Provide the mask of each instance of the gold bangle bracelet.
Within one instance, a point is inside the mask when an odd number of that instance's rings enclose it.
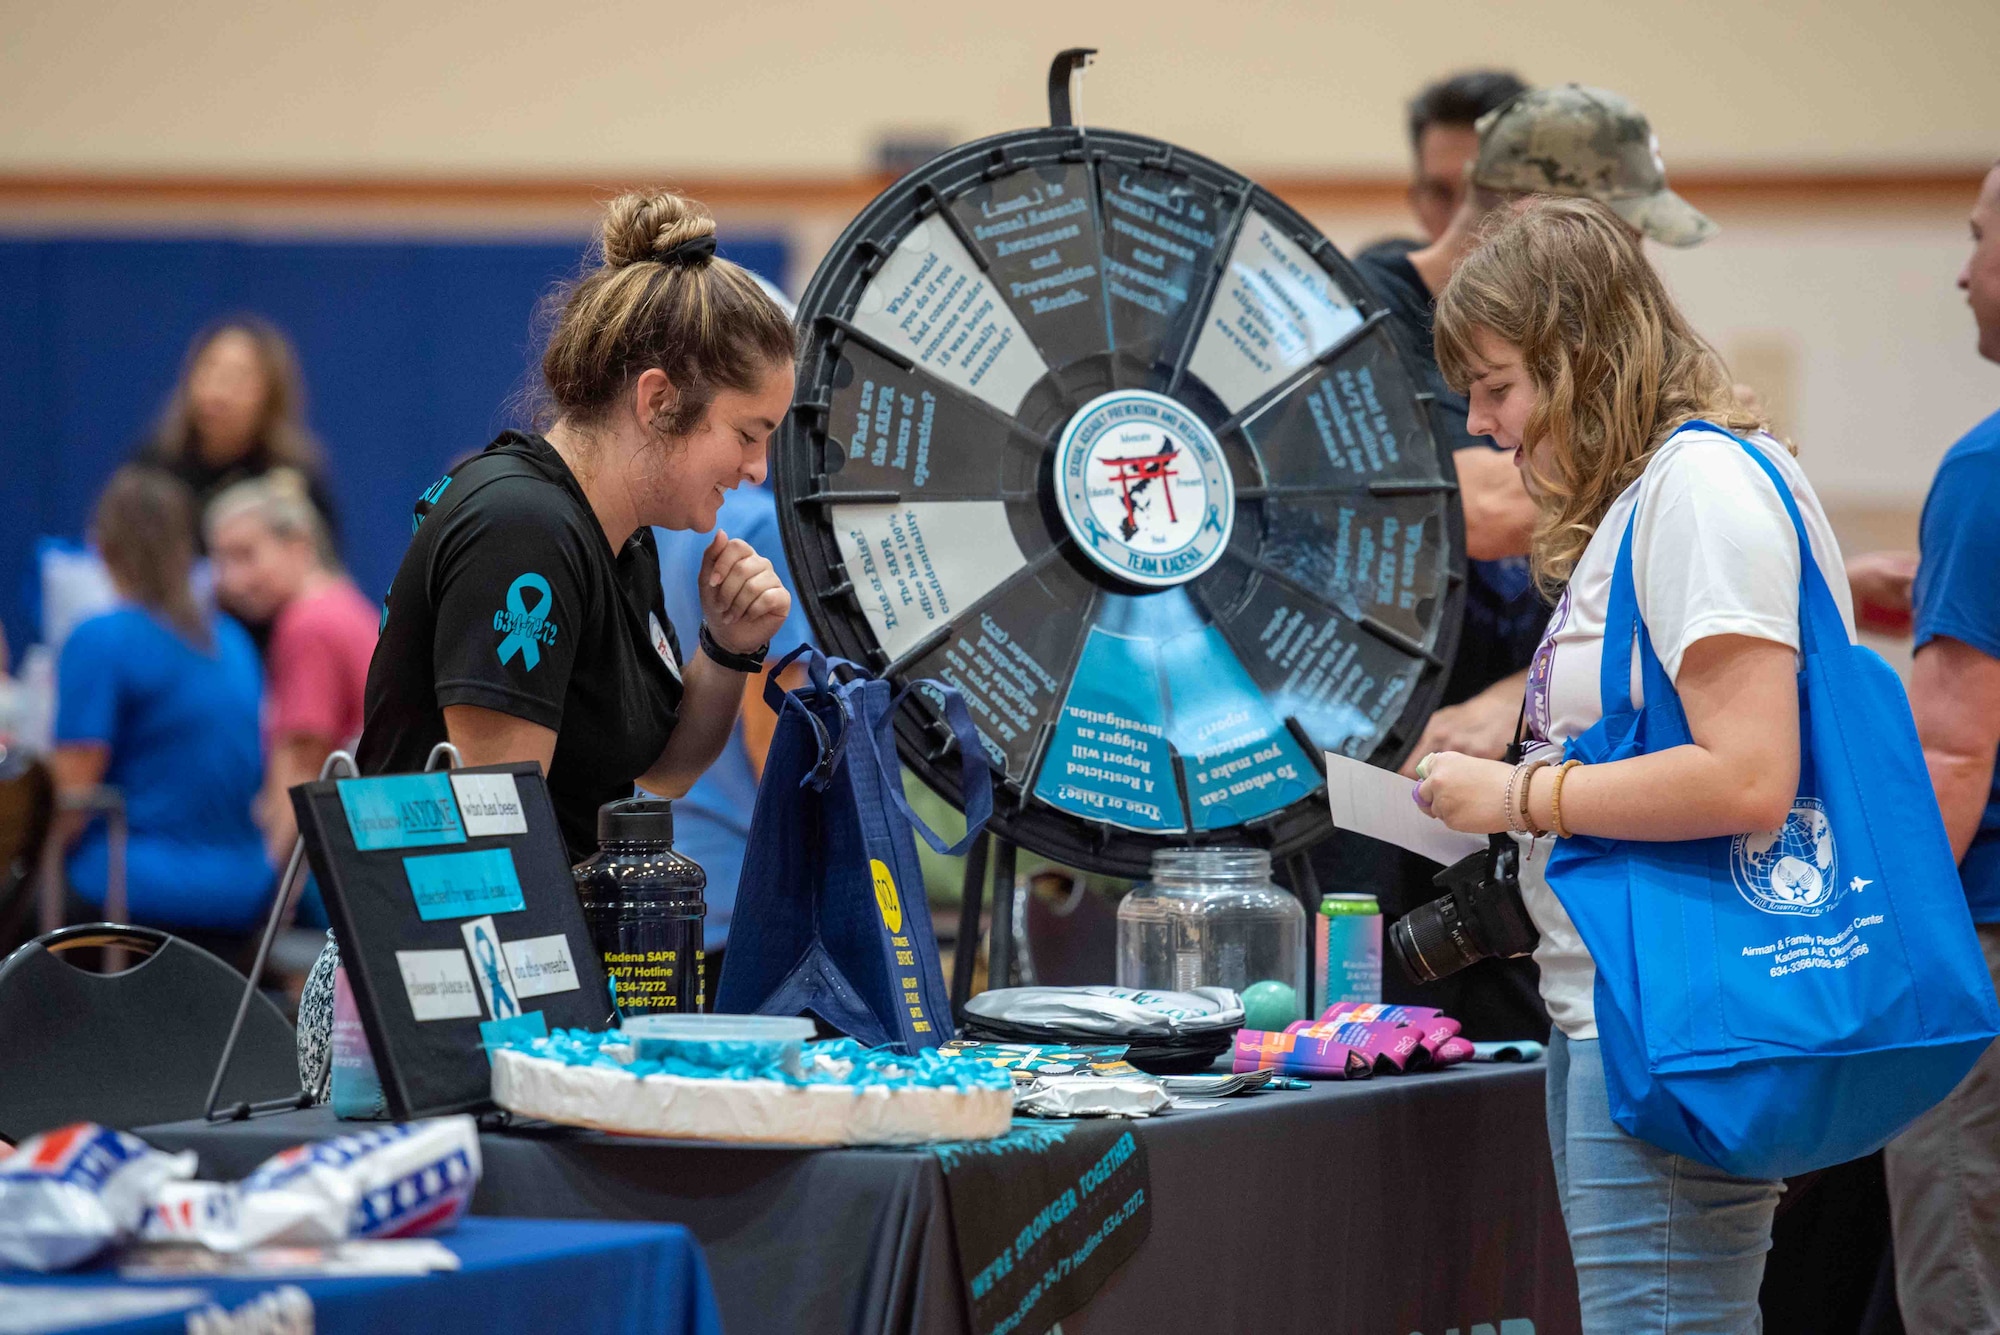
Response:
[[[1554,787],[1552,791],[1552,825],[1554,833],[1559,837],[1566,838],[1572,837],[1571,832],[1563,823],[1561,812],[1561,793],[1566,776],[1571,769],[1582,764],[1579,760],[1569,759],[1557,767],[1554,778]]]

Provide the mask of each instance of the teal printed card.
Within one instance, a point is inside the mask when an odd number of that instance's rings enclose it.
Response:
[[[482,1022],[479,1027],[482,1047],[490,1066],[494,1049],[512,1043],[547,1036],[547,1026],[543,1012],[535,1011],[500,1019]]]
[[[427,921],[447,920],[522,910],[525,905],[511,850],[504,847],[475,851],[407,857],[402,860],[421,920]]]
[[[338,780],[337,788],[356,847],[364,851],[461,843],[467,842],[448,774],[435,772]]]

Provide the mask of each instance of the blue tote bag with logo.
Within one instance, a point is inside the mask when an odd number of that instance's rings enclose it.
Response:
[[[1950,1092],[2000,1030],[2000,1009],[1977,942],[1902,685],[1891,668],[1870,650],[1851,644],[1783,476],[1757,448],[1733,436],[1767,474],[1791,515],[1801,554],[1800,788],[1783,830],[1672,843],[1573,838],[1557,842],[1547,877],[1596,961],[1596,1015],[1613,1118],[1633,1135],[1739,1176],[1789,1176],[1872,1152]],[[1617,557],[1609,601],[1600,683],[1603,718],[1566,747],[1566,757],[1599,764],[1692,742],[1679,699],[1653,648],[1635,602],[1629,526]],[[1630,685],[1636,644],[1645,704],[1634,707]]]
[[[942,854],[957,855],[970,846],[992,811],[991,775],[983,746],[957,689],[926,680],[893,695],[890,684],[803,645],[772,668],[765,698],[779,716],[757,797],[716,1004],[718,1012],[815,1016],[866,1045],[899,1044],[907,1051],[938,1046],[952,1037],[952,1022],[913,832]],[[960,843],[948,847],[907,805],[893,734],[893,716],[910,689],[937,703],[959,751],[968,830]],[[799,655],[807,655],[809,684],[789,693],[778,689],[777,672]],[[835,680],[832,666],[848,669],[849,680]]]

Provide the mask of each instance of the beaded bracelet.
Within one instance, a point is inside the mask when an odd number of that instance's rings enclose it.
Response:
[[[1572,837],[1571,831],[1564,825],[1561,813],[1561,793],[1566,776],[1571,769],[1582,764],[1580,760],[1570,759],[1563,762],[1556,770],[1552,795],[1552,829],[1558,837],[1567,838]]]
[[[1526,808],[1526,787],[1535,771],[1550,764],[1545,758],[1518,763],[1510,779],[1503,804],[1503,814],[1510,832],[1535,837],[1547,832],[1536,830]]]
[[[1532,762],[1528,773],[1524,778],[1520,801],[1520,808],[1523,824],[1531,838],[1540,838],[1548,835],[1551,831],[1538,827],[1534,819],[1532,808],[1532,780],[1535,770],[1552,766],[1555,762],[1543,760]]]

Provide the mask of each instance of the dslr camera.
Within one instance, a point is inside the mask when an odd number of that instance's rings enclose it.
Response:
[[[1510,835],[1494,834],[1486,850],[1474,853],[1436,875],[1433,882],[1447,893],[1402,915],[1388,929],[1392,951],[1409,976],[1420,982],[1435,982],[1487,957],[1516,957],[1531,954],[1540,936],[1529,916],[1519,886],[1519,847]]]

